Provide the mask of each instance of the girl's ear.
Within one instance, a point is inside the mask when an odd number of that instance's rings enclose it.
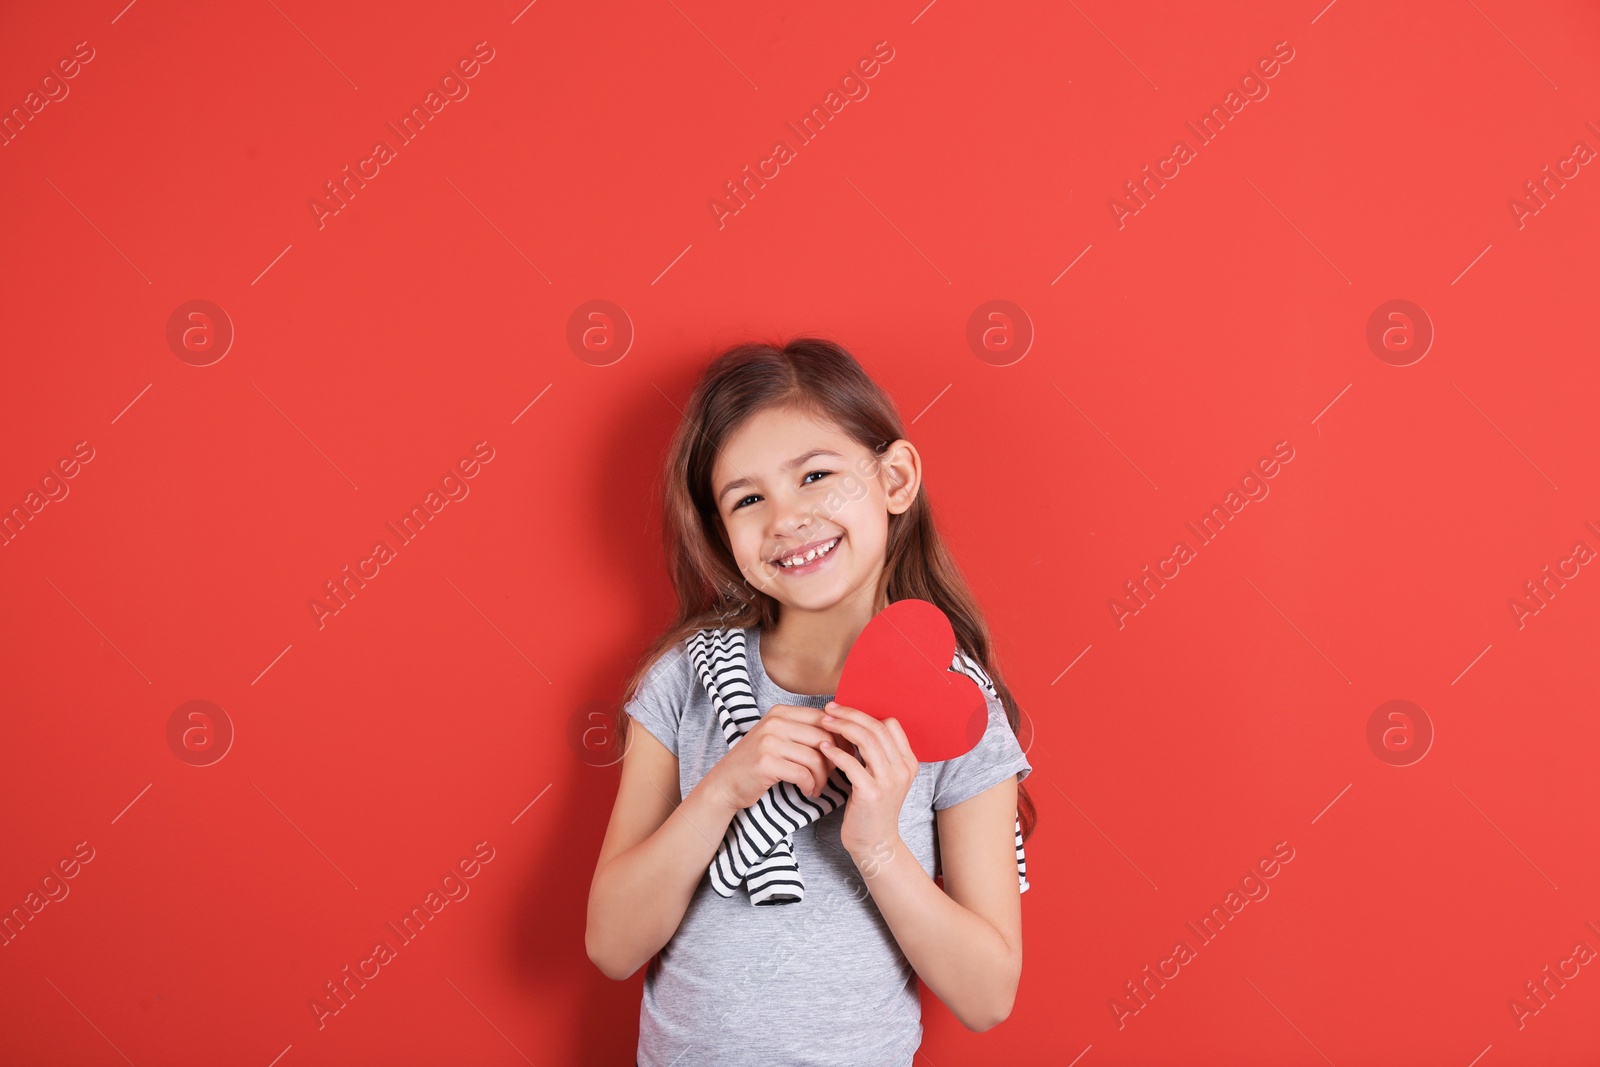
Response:
[[[887,509],[891,513],[898,514],[907,511],[915,500],[921,481],[921,456],[909,440],[898,439],[890,444],[879,459],[879,473],[884,485]]]

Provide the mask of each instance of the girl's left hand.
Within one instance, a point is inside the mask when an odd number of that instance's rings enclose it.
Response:
[[[899,838],[899,819],[903,803],[918,770],[918,762],[899,723],[892,717],[880,721],[857,709],[830,702],[824,708],[823,728],[844,737],[856,747],[855,757],[833,744],[825,743],[820,750],[824,756],[844,771],[852,786],[841,827],[841,843],[860,866],[865,858],[878,855],[885,844],[892,846]]]

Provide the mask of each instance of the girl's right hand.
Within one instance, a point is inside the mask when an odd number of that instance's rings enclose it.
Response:
[[[736,810],[752,807],[777,781],[789,781],[810,797],[819,797],[832,768],[819,751],[823,740],[841,746],[842,738],[820,726],[824,711],[815,708],[779,704],[772,707],[707,773],[726,803]]]

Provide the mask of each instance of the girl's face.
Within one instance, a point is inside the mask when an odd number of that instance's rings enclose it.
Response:
[[[868,610],[872,612],[886,553],[888,515],[909,509],[920,486],[920,457],[909,441],[898,440],[876,455],[830,424],[793,408],[770,408],[752,417],[724,442],[712,469],[712,487],[727,546],[751,587],[772,596],[787,607],[820,612],[858,594],[868,597]],[[824,549],[808,562],[793,564],[793,558]]]

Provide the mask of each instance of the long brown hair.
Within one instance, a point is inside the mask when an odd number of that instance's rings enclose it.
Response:
[[[664,510],[663,537],[668,569],[679,601],[676,618],[643,655],[627,685],[622,704],[632,699],[651,666],[675,645],[703,628],[760,626],[765,633],[777,625],[781,603],[748,585],[726,545],[711,485],[713,464],[726,440],[754,415],[769,408],[790,407],[837,425],[841,431],[875,454],[906,434],[892,400],[844,347],[830,340],[803,336],[780,346],[758,342],[738,344],[713,359],[697,382],[669,447],[661,475]],[[884,579],[887,602],[916,597],[938,606],[949,619],[959,646],[979,663],[995,687],[1014,733],[1020,728],[1020,709],[997,667],[985,619],[937,530],[925,482],[905,513],[889,514]],[[1018,803],[1024,840],[1033,833],[1037,813],[1024,783],[1018,782]],[[616,737],[627,736],[619,706]]]

